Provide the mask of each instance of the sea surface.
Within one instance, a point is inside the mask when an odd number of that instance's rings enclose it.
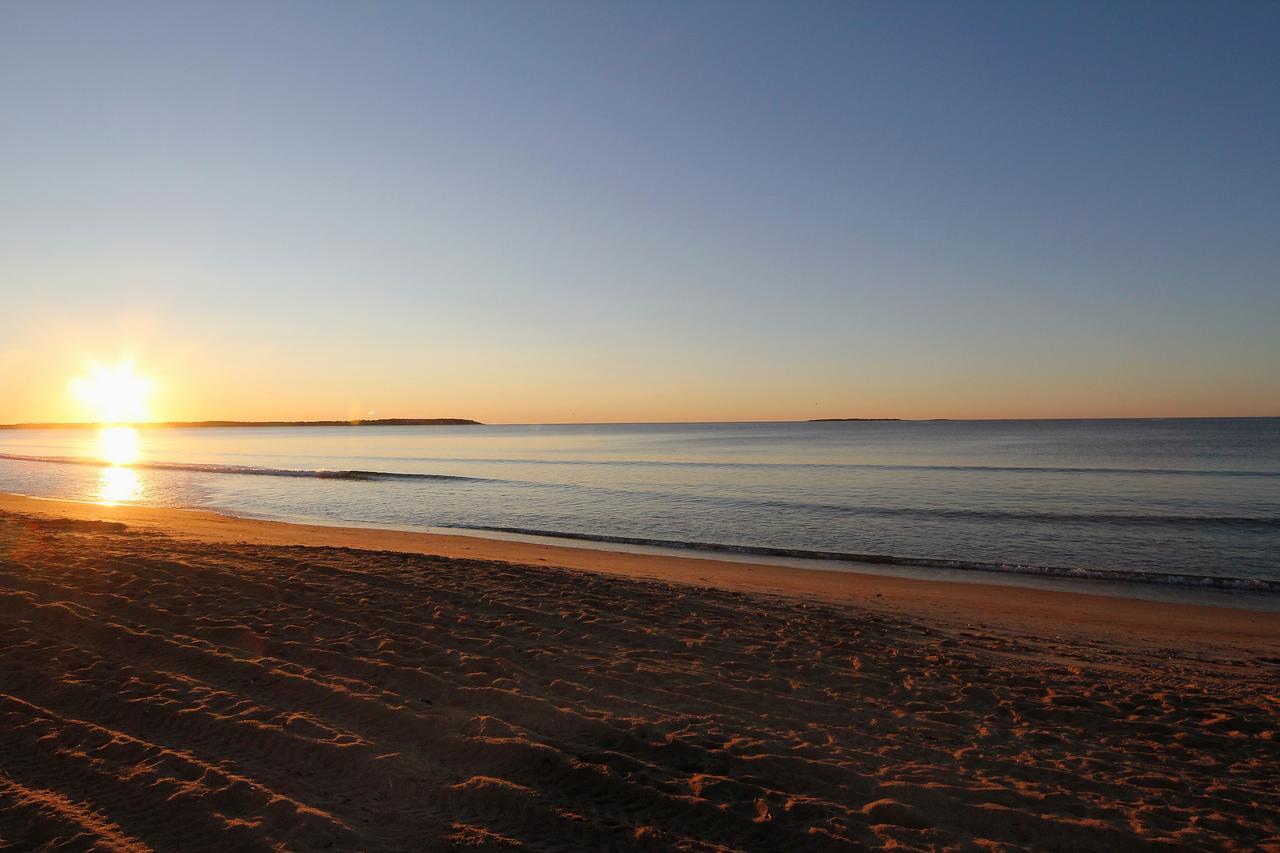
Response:
[[[100,432],[92,429],[0,430],[0,491],[89,501],[206,508],[237,515],[336,524],[365,524],[404,529],[465,528],[794,557],[845,558],[976,571],[1037,574],[1280,592],[1280,418],[1222,419],[853,422],[488,426],[387,426],[232,428],[143,428],[132,465],[106,465]]]

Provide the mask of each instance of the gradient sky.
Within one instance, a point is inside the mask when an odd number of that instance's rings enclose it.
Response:
[[[151,414],[158,419],[461,416],[496,422],[783,419],[828,416],[962,417],[1280,415],[1280,3],[522,3],[30,3],[0,4],[0,422],[79,419],[67,385],[89,360],[131,355],[158,381]]]

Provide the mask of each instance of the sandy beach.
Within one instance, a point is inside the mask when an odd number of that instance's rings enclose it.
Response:
[[[1280,616],[1275,614],[985,585],[947,583],[445,536],[240,520],[202,512],[99,506],[0,495],[0,849],[261,850],[543,849],[831,850],[891,846],[907,849],[1280,849]]]

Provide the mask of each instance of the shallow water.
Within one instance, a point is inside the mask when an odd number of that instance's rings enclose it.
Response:
[[[1280,585],[1280,418],[1091,421],[973,421],[529,426],[143,429],[137,465],[103,467],[97,430],[0,430],[0,490],[50,497],[209,508],[238,514],[329,523],[363,523],[402,528],[469,527],[781,551],[891,556],[909,561],[934,559],[1028,572],[1047,567],[1147,573],[1150,579],[1195,583],[1187,574]]]

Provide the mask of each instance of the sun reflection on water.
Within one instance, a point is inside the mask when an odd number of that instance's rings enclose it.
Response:
[[[142,482],[137,472],[129,466],[137,462],[140,455],[140,435],[136,428],[125,426],[104,426],[99,432],[99,456],[110,465],[102,469],[99,481],[97,498],[100,503],[111,505],[138,501],[142,494]]]
[[[138,462],[140,443],[140,437],[137,428],[125,426],[108,426],[101,429],[99,437],[99,452],[102,459],[115,466],[128,465]]]
[[[102,469],[99,482],[97,499],[99,503],[110,505],[134,502],[140,498],[142,491],[142,483],[138,473],[129,467],[113,465]]]

